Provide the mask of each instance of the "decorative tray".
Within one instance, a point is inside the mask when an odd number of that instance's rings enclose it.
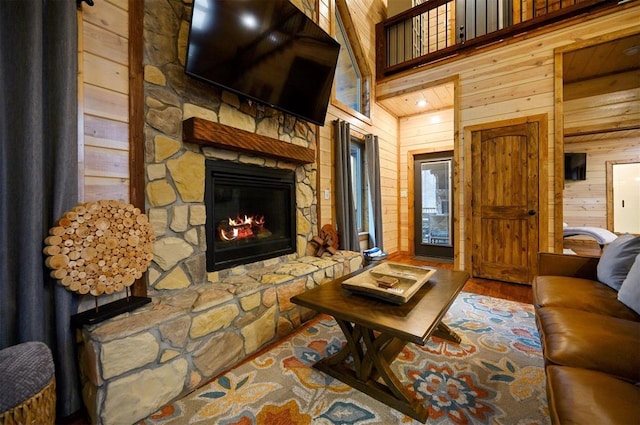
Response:
[[[342,287],[351,291],[375,297],[397,304],[404,304],[427,282],[436,271],[435,269],[428,267],[422,267],[390,262],[385,262],[342,282]]]

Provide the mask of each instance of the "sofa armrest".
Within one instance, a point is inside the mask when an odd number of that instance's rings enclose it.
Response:
[[[593,280],[597,280],[597,265],[600,257],[593,257],[573,255],[548,253],[538,253],[538,276],[568,276],[588,279]]]

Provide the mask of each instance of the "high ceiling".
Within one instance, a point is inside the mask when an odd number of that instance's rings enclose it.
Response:
[[[565,53],[563,56],[563,80],[565,84],[577,82],[591,79],[595,77],[636,70],[640,70],[640,34],[636,34],[631,36]]]
[[[454,101],[454,87],[452,82],[447,84],[432,87],[428,87],[418,91],[409,92],[382,100],[378,99],[378,103],[382,104],[387,110],[397,116],[398,118],[403,117],[410,116],[452,108]],[[426,105],[420,102],[426,100]]]

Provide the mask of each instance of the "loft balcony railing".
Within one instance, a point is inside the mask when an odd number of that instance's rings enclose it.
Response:
[[[415,68],[539,28],[600,9],[614,7],[629,0],[443,0],[423,0],[421,4],[386,20],[376,25],[376,78],[381,79],[405,70]]]

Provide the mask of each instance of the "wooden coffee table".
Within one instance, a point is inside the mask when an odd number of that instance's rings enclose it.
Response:
[[[425,345],[430,336],[434,335],[458,343],[461,339],[448,327],[441,320],[470,276],[467,272],[438,269],[428,282],[404,304],[398,305],[364,295],[349,292],[340,285],[342,281],[362,272],[367,269],[361,270],[302,293],[290,299],[294,303],[333,316],[345,335],[347,344],[339,352],[316,363],[315,368],[361,391],[411,417],[425,423],[428,416],[428,410],[407,391],[389,365],[408,342]],[[351,357],[353,366],[346,363],[347,357]]]

